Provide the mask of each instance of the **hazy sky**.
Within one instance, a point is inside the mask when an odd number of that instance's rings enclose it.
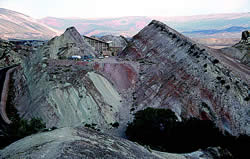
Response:
[[[250,0],[0,0],[0,7],[9,9],[17,11],[28,15],[35,18],[42,18],[47,16],[60,17],[80,17],[85,18],[108,17],[133,16],[176,16],[195,15],[200,14],[223,13],[246,12],[250,12]]]

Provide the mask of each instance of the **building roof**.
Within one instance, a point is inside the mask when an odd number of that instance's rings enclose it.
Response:
[[[95,38],[90,37],[83,35],[84,38],[87,38],[92,40],[99,41],[99,42],[108,44],[110,44],[106,42]]]
[[[110,46],[110,48],[123,48],[120,46]]]

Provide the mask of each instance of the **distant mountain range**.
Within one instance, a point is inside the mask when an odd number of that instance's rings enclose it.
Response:
[[[239,34],[243,31],[246,30],[250,30],[250,27],[243,27],[237,26],[233,26],[225,29],[215,29],[205,30],[201,30],[186,32],[184,32],[182,33],[188,36],[197,37],[202,37],[206,36],[207,37],[212,37],[210,36],[215,37],[221,35],[226,34],[226,36],[228,36],[232,38],[233,37]],[[232,34],[237,34],[235,35]]]
[[[45,17],[39,21],[53,28],[61,31],[65,30],[68,26],[75,26],[81,34],[90,35],[101,36],[109,34],[129,36],[130,37],[134,35],[145,26],[153,19],[159,20],[167,24],[171,27],[176,29],[176,30],[185,34],[192,37],[203,38],[239,38],[242,31],[250,28],[250,13],[235,13],[231,14],[219,14],[203,15],[180,17],[127,17],[115,18],[93,19],[69,18],[65,18]]]
[[[57,35],[58,35],[58,31],[47,26],[39,22],[35,19],[24,14],[9,10],[2,8],[0,8],[0,38],[5,39],[49,39]]]
[[[116,35],[123,35],[129,37],[131,37],[148,24],[153,19],[160,20],[176,30],[190,37],[197,38],[240,38],[242,30],[250,29],[250,13],[215,14],[208,15],[204,15],[176,17],[153,17],[135,16],[131,17],[109,18],[94,19],[72,18],[64,18],[48,17],[36,20],[24,14],[9,10],[0,8],[0,38],[10,39],[8,38],[27,39],[48,39],[65,31],[66,28],[73,26],[82,34],[90,36]]]
[[[219,33],[223,33],[230,32],[230,33],[237,32],[243,32],[241,31],[250,29],[250,27],[242,27],[232,26],[234,27],[230,27],[225,29],[219,29],[221,30],[216,29],[206,30],[201,30],[188,32],[184,32],[182,33],[189,34],[203,34],[207,35],[206,34],[210,35]]]

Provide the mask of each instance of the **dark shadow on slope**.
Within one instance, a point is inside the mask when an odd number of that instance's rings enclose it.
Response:
[[[223,134],[215,125],[212,121],[208,120],[200,120],[195,118],[191,118],[187,120],[180,122],[177,121],[177,117],[175,115],[171,110],[161,109],[147,108],[147,109],[139,111],[135,114],[135,118],[133,122],[128,124],[128,127],[126,131],[126,135],[130,140],[135,141],[143,145],[150,145],[154,149],[174,153],[186,153],[195,151],[199,149],[205,149],[209,147],[221,147],[228,150],[232,154],[231,158],[243,158],[249,154],[247,150],[250,146],[250,137],[245,135],[240,135],[239,137],[235,137],[228,134]]]

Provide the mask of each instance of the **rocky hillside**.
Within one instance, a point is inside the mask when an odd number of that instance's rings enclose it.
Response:
[[[248,36],[244,38],[243,36],[241,40],[241,41],[233,46],[235,48],[239,50],[240,50],[240,51],[243,55],[240,59],[241,63],[248,65],[250,68],[250,32],[248,31],[244,31],[247,32],[248,32]]]
[[[83,56],[86,55],[91,55],[95,57],[97,54],[92,47],[88,42],[84,41],[82,37],[74,27],[71,27],[67,29],[66,30],[61,36],[53,38],[48,42],[47,46],[51,46],[52,47],[43,48],[43,51],[47,52],[45,53],[48,59],[60,59],[69,57],[75,55]]]
[[[69,28],[61,36],[54,38],[26,59],[22,64],[14,75],[15,81],[15,96],[13,101],[21,116],[27,119],[34,117],[40,117],[45,121],[48,127],[60,127],[89,124],[94,126],[96,129],[100,129],[104,131],[111,129],[114,123],[119,123],[119,128],[123,129],[123,133],[129,117],[130,119],[129,111],[130,109],[124,105],[124,96],[134,87],[137,77],[137,65],[132,62],[121,62],[114,59],[101,60],[95,59],[95,61],[90,62],[70,60],[63,60],[59,57],[67,57],[73,55],[91,55],[95,56],[95,52],[92,49],[82,38],[75,28]]]
[[[244,37],[242,36],[241,40],[237,43],[230,47],[227,47],[220,50],[221,52],[221,53],[225,54],[225,55],[236,59],[242,63],[246,65],[250,66],[250,36],[248,32],[248,31],[244,31],[242,34],[245,32],[247,32],[247,37]]]
[[[49,39],[57,35],[58,33],[56,30],[51,28],[24,14],[9,10],[2,8],[0,8],[0,37],[3,39]]]
[[[196,152],[185,155],[176,155],[153,151],[116,136],[124,137],[124,133],[129,121],[132,121],[134,113],[147,107],[164,108],[173,110],[180,121],[190,117],[196,117],[202,120],[210,119],[215,122],[220,129],[234,135],[245,134],[250,135],[250,109],[249,105],[250,93],[250,74],[249,67],[232,58],[226,56],[217,50],[205,47],[182,35],[159,21],[153,21],[131,39],[127,47],[116,57],[101,59],[96,58],[91,62],[63,59],[72,55],[96,55],[92,48],[85,42],[75,28],[68,28],[61,36],[53,38],[33,53],[27,54],[27,58],[20,58],[21,64],[16,70],[12,77],[13,94],[10,102],[17,108],[20,118],[29,119],[39,116],[46,124],[47,128],[61,128],[53,131],[30,136],[14,143],[0,151],[0,158],[10,158],[18,156],[26,158],[45,158],[70,158],[152,158],[198,158],[202,156],[206,158],[213,158],[206,153]]]
[[[221,54],[219,54],[214,50],[210,49],[196,43],[180,34],[163,23],[157,21],[153,21],[137,34],[133,38],[129,46],[120,54],[120,58],[136,61],[140,63],[140,76],[137,85],[136,90],[133,95],[134,97],[134,109],[138,110],[148,107],[171,108],[180,118],[197,117],[201,119],[209,119],[216,122],[221,129],[233,134],[245,133],[250,135],[250,127],[249,122],[250,118],[249,113],[250,109],[249,104],[249,86],[250,72],[248,67],[239,63],[235,60],[229,59]]]

